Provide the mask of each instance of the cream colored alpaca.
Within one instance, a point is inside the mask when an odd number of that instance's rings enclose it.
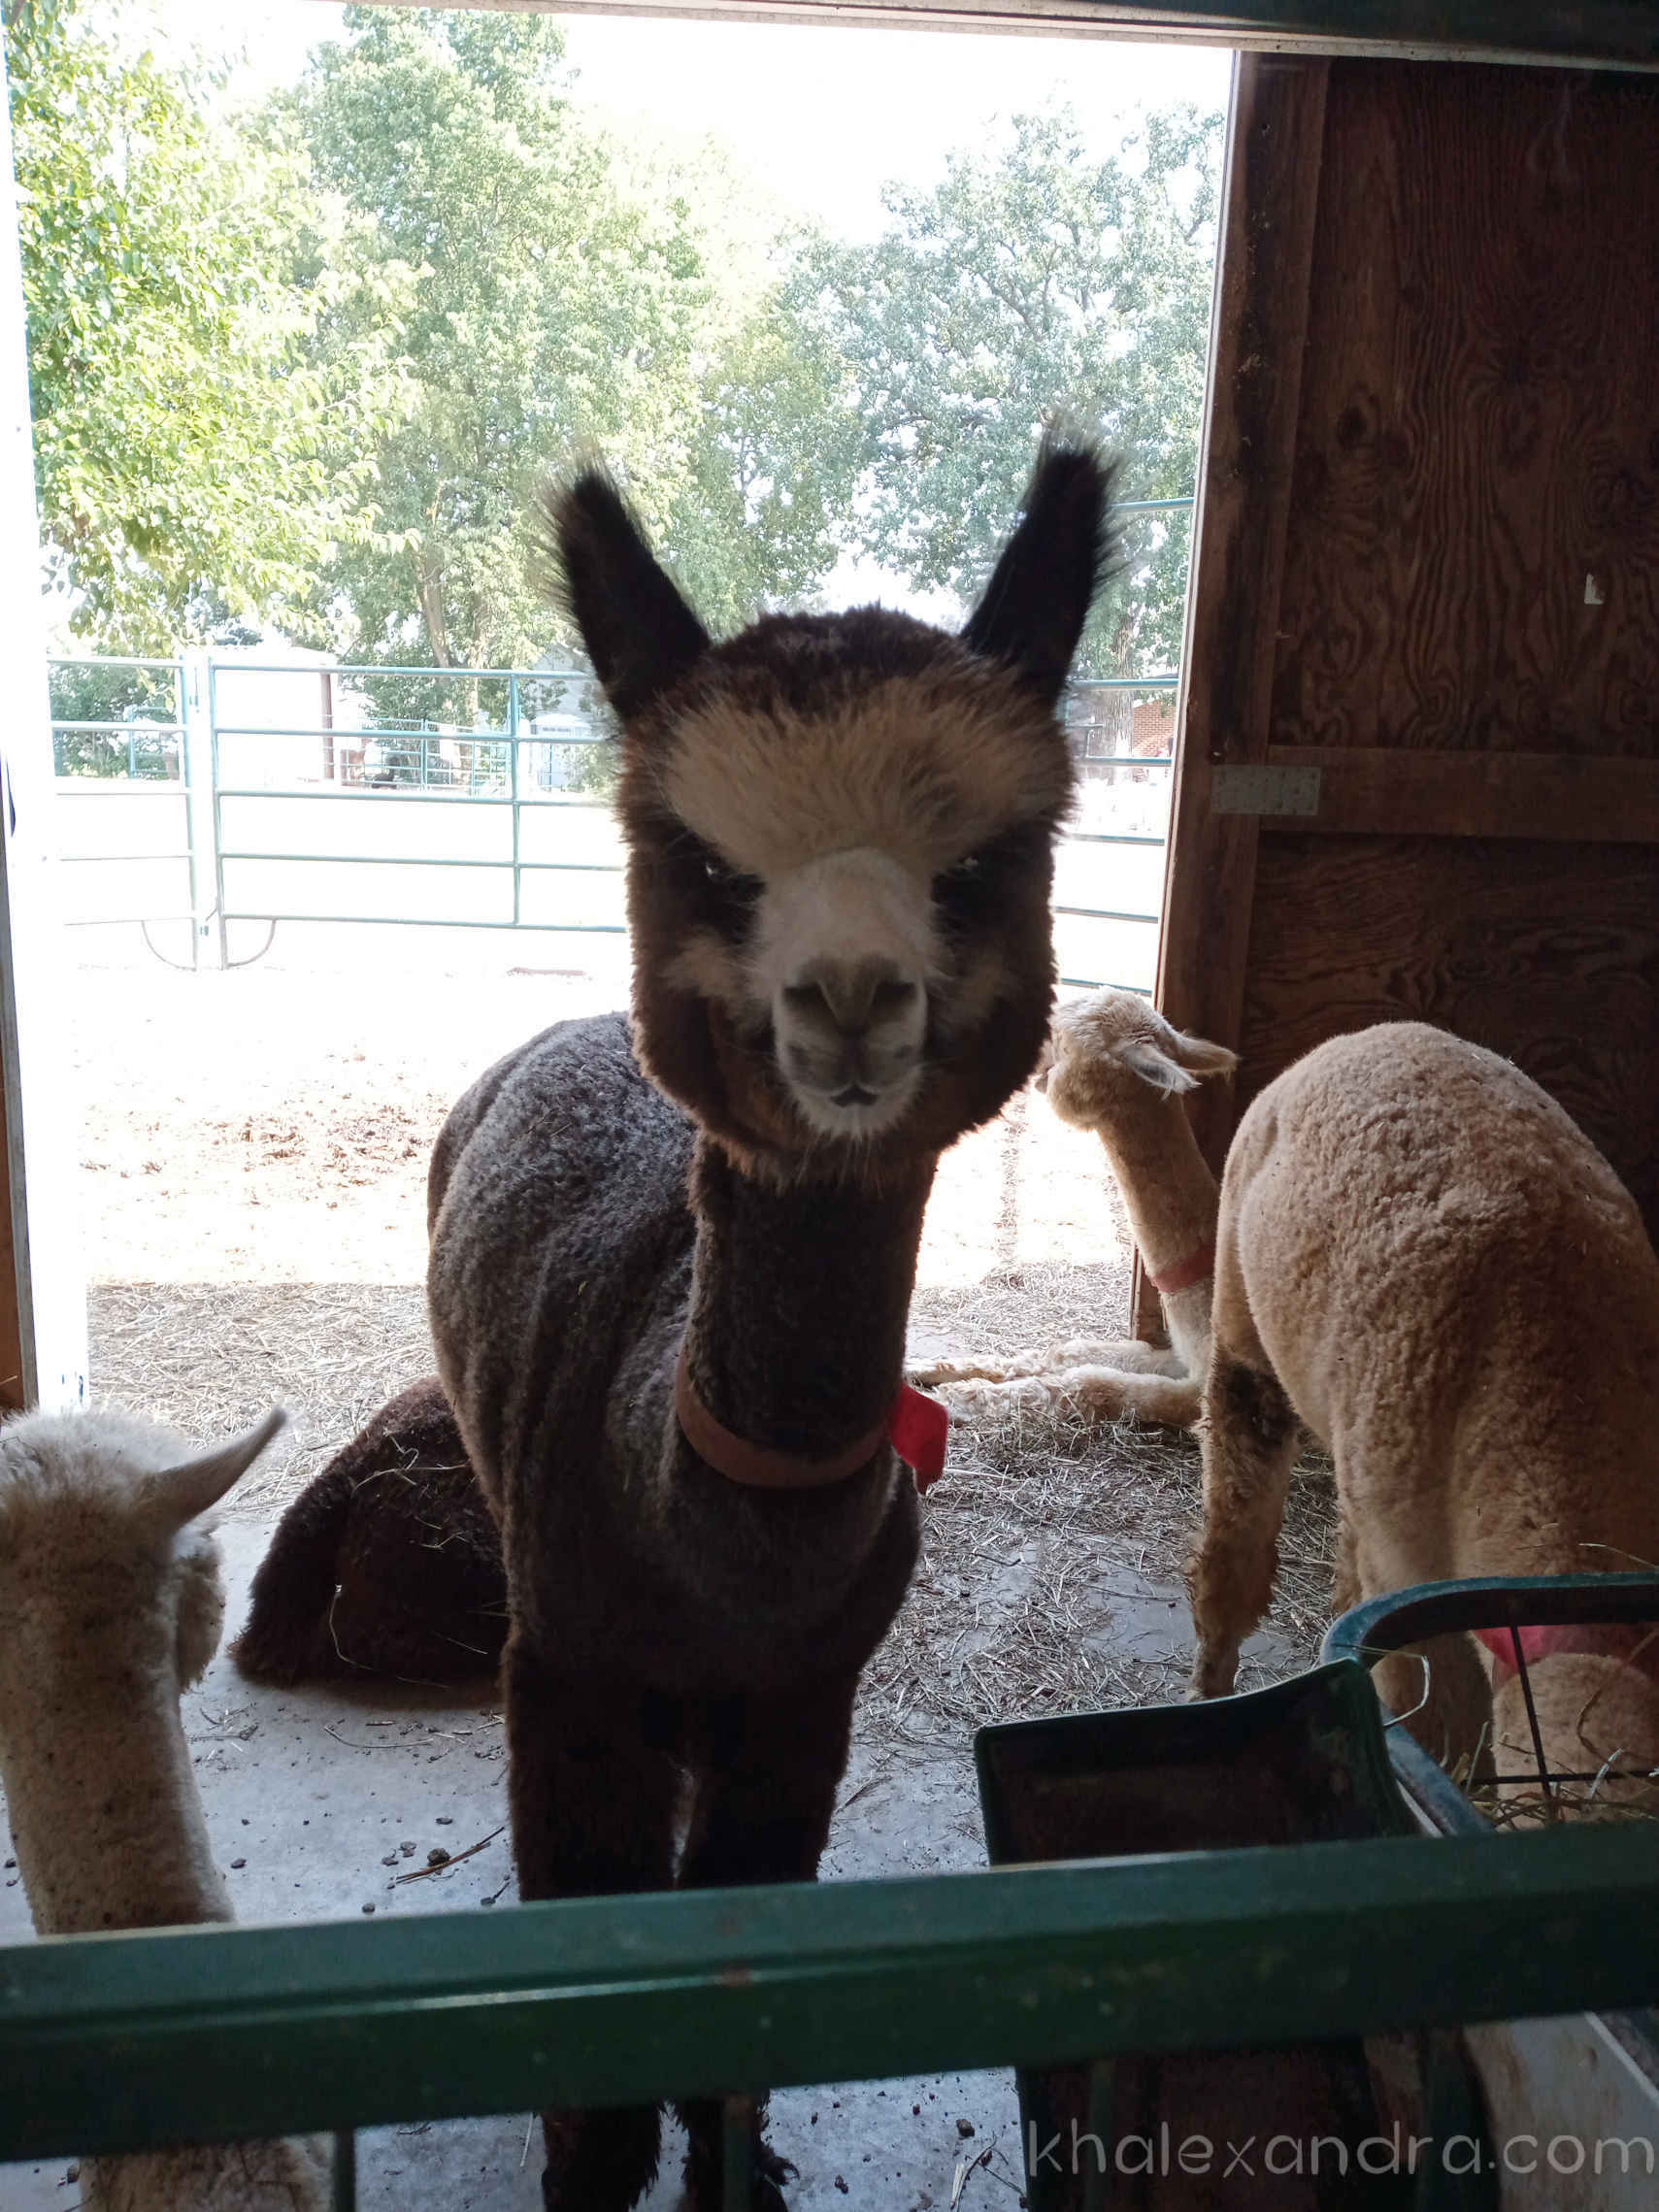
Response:
[[[1137,994],[1108,987],[1057,1009],[1051,1031],[1049,1064],[1037,1080],[1061,1119],[1099,1135],[1121,1192],[1142,1260],[1161,1295],[1172,1346],[1167,1352],[1135,1340],[1076,1339],[996,1365],[948,1360],[912,1371],[913,1381],[946,1389],[953,1411],[970,1414],[1014,1404],[1034,1411],[1061,1404],[1106,1421],[1132,1412],[1146,1420],[1188,1427],[1198,1418],[1208,1353],[1217,1184],[1198,1150],[1181,1099],[1204,1077],[1231,1073],[1237,1057],[1226,1048],[1178,1032]]]
[[[1244,1113],[1225,1165],[1218,1219],[1211,1354],[1204,1397],[1204,1537],[1189,1573],[1197,1638],[1193,1693],[1209,1698],[1231,1690],[1241,1642],[1266,1610],[1299,1419],[1333,1453],[1343,1525],[1338,1604],[1438,1579],[1631,1570],[1659,1559],[1659,1267],[1634,1200],[1570,1117],[1507,1060],[1421,1024],[1389,1024],[1322,1044],[1277,1078]],[[1627,1633],[1557,1632],[1552,1652],[1529,1662],[1547,1758],[1556,1771],[1659,1767],[1659,1635],[1640,1659]],[[1512,1673],[1495,1685],[1493,1715],[1500,1773],[1531,1766],[1521,1684]],[[1382,1693],[1401,1711],[1420,1698],[1420,1670],[1396,1661]],[[1659,1795],[1635,1782],[1603,1785],[1601,1798]]]
[[[198,1455],[174,1432],[110,1409],[88,1414],[26,1414],[0,1427],[0,1779],[33,1921],[43,1935],[232,1920],[234,1914],[213,1853],[179,1710],[180,1695],[211,1662],[222,1627],[223,1600],[217,1546],[204,1518],[278,1432],[280,1412],[217,1451]],[[311,2142],[279,2140],[89,2159],[82,2166],[82,2203],[96,2212],[321,2212],[329,2196],[325,2157]]]

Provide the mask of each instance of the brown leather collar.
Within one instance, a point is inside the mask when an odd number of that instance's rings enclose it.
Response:
[[[1153,1288],[1162,1294],[1172,1294],[1194,1286],[1213,1271],[1216,1246],[1212,1238],[1171,1268],[1157,1273],[1148,1272],[1147,1279]]]
[[[887,1438],[886,1420],[829,1459],[814,1460],[750,1443],[718,1422],[704,1404],[690,1380],[683,1340],[675,1375],[675,1407],[680,1428],[697,1455],[716,1471],[745,1486],[773,1489],[824,1487],[846,1479],[867,1464]]]
[[[697,1456],[724,1477],[745,1486],[778,1490],[825,1487],[846,1479],[870,1462],[883,1443],[890,1442],[915,1473],[918,1489],[925,1491],[943,1469],[947,1419],[944,1405],[904,1385],[887,1417],[878,1426],[828,1459],[816,1460],[752,1444],[717,1421],[703,1403],[691,1381],[682,1339],[675,1374],[675,1408],[680,1427]]]

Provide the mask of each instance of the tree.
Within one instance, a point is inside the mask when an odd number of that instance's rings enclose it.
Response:
[[[504,13],[448,15],[362,8],[347,11],[348,41],[321,48],[297,94],[280,104],[324,180],[359,218],[368,256],[418,268],[416,302],[405,337],[415,405],[375,453],[378,516],[374,537],[340,551],[317,635],[364,659],[459,668],[520,665],[539,657],[555,623],[534,578],[534,498],[541,476],[585,445],[604,450],[698,607],[717,627],[746,619],[770,600],[811,591],[840,553],[834,527],[858,457],[846,421],[833,421],[843,371],[819,333],[791,323],[785,275],[748,241],[729,255],[710,225],[718,155],[679,165],[630,156],[581,121],[568,97],[559,26],[547,17]]]
[[[1077,119],[1067,111],[1016,116],[1000,148],[950,156],[944,182],[930,192],[888,191],[889,228],[873,247],[818,247],[811,270],[821,330],[848,362],[866,430],[870,492],[860,522],[861,547],[922,588],[947,588],[967,603],[981,585],[1031,466],[1038,432],[1058,411],[1124,456],[1123,495],[1147,500],[1183,497],[1194,490],[1207,348],[1222,118],[1186,108],[1145,116],[1113,156],[1090,159]],[[1078,664],[1079,673],[1113,676],[1170,668],[1179,651],[1188,535],[1184,513],[1133,518],[1125,568],[1091,622]]]
[[[737,628],[767,609],[811,600],[846,545],[862,460],[863,435],[846,364],[826,334],[804,314],[798,283],[792,272],[775,279],[726,336],[700,378],[686,467],[664,523],[664,542],[677,547],[687,588],[705,621],[717,633]]]
[[[678,206],[653,214],[621,200],[612,186],[604,148],[576,127],[563,92],[561,30],[547,17],[503,14],[435,15],[348,9],[348,43],[323,46],[289,109],[318,173],[363,223],[360,239],[370,265],[415,266],[417,289],[405,336],[414,405],[376,450],[377,528],[370,540],[343,549],[331,576],[338,641],[367,659],[422,661],[442,668],[517,665],[537,656],[547,618],[527,571],[536,479],[582,433],[619,453],[648,507],[671,425],[689,401],[691,324],[705,290],[699,257]]]
[[[143,11],[107,12],[89,0],[8,0],[5,16],[38,484],[49,579],[69,595],[69,628],[106,651],[171,652],[238,612],[280,622],[309,597],[319,562],[359,513],[369,447],[397,402],[395,288],[326,366],[301,356],[306,341],[348,304],[349,287],[324,269],[309,296],[287,281],[292,235],[303,226],[318,239],[339,225],[311,199],[303,165],[282,151],[240,142],[208,113],[209,81],[200,69],[168,68],[145,46]]]

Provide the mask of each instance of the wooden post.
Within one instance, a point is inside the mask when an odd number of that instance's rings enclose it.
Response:
[[[1237,58],[1224,166],[1225,188],[1193,543],[1193,571],[1177,722],[1176,756],[1156,1002],[1175,1025],[1235,1047],[1240,1038],[1257,841],[1255,817],[1215,811],[1215,771],[1267,760],[1278,595],[1287,529],[1323,140],[1328,61],[1247,52]],[[1208,1084],[1195,1095],[1193,1120],[1204,1155],[1219,1173],[1235,1118],[1230,1095]],[[1161,1310],[1136,1261],[1132,1297],[1134,1331],[1146,1338],[1161,1335]]]

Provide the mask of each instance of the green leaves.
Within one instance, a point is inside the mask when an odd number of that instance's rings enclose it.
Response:
[[[982,583],[1023,487],[1041,426],[1058,412],[1126,456],[1125,483],[1133,496],[1150,500],[1185,496],[1194,486],[1208,337],[1221,118],[1185,109],[1148,117],[1113,157],[1094,160],[1069,110],[1017,116],[1001,147],[951,156],[944,182],[930,193],[890,192],[888,231],[872,247],[818,246],[808,259],[815,317],[827,343],[847,362],[867,430],[865,456],[874,492],[862,529],[863,548],[922,587],[948,588],[967,603]],[[1172,666],[1179,648],[1188,532],[1179,513],[1131,521],[1127,571],[1093,617],[1078,666],[1093,674],[1147,673]]]
[[[787,255],[759,251],[715,153],[675,163],[625,154],[581,120],[566,95],[558,26],[543,17],[348,10],[348,42],[325,47],[282,113],[311,155],[314,174],[351,213],[360,281],[386,263],[415,266],[405,340],[411,409],[376,447],[375,526],[332,562],[325,640],[362,658],[494,667],[534,662],[552,644],[574,650],[530,579],[528,530],[536,479],[583,445],[601,446],[705,616],[718,629],[736,627],[771,602],[811,594],[837,559],[859,455],[846,370],[822,334],[796,314]]]
[[[192,639],[209,606],[280,622],[297,615],[332,545],[351,532],[363,481],[363,450],[400,403],[395,301],[383,299],[378,328],[364,331],[346,374],[332,379],[306,359],[306,347],[342,300],[325,286],[313,295],[290,281],[291,244],[299,232],[330,228],[311,195],[304,158],[289,149],[232,137],[204,108],[202,75],[166,70],[142,44],[142,13],[110,14],[68,0],[16,0],[7,26],[37,470],[49,576],[70,591],[70,627],[108,650],[165,651]]]

